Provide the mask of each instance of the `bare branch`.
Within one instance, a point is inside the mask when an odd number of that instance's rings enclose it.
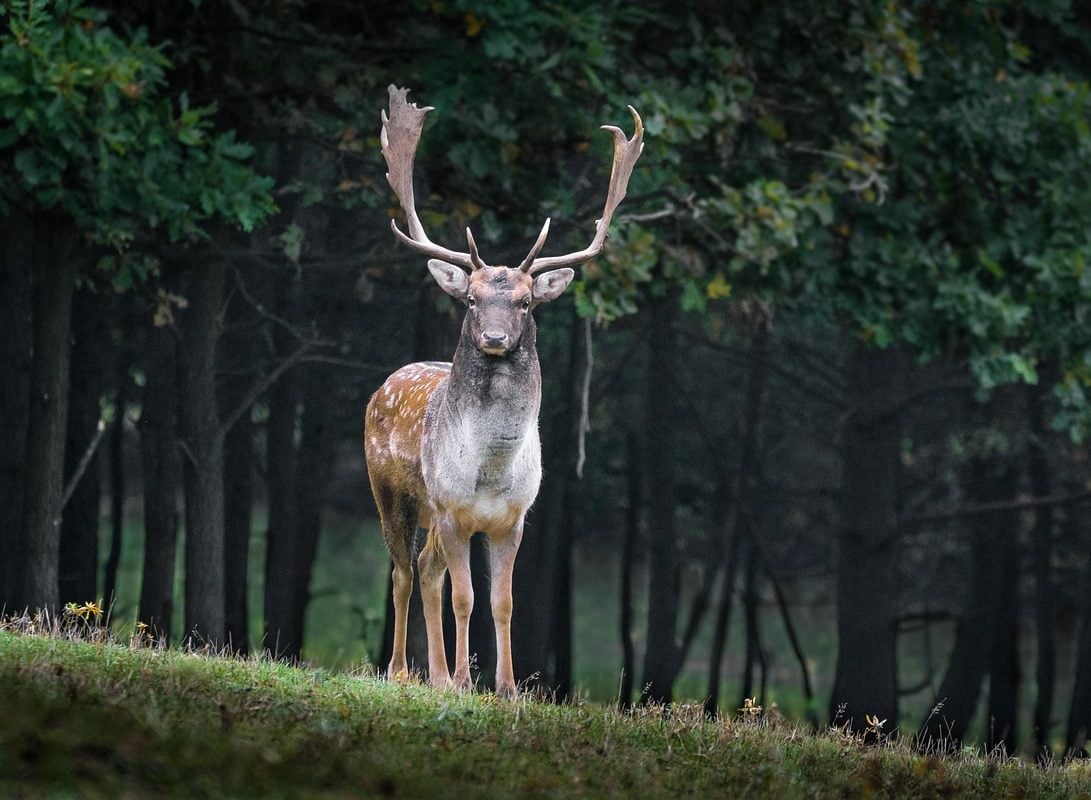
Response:
[[[75,471],[65,485],[62,497],[61,506],[62,510],[68,503],[89,465],[100,442],[107,428],[105,419],[100,418],[97,424],[96,431],[80,460]]]
[[[310,349],[320,343],[314,341],[303,341],[290,356],[282,361],[268,373],[254,383],[233,409],[222,420],[218,430],[218,436],[224,436],[261,395],[275,383],[286,371],[300,362]]]

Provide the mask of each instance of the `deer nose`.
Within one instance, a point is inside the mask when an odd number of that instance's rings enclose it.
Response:
[[[487,348],[505,348],[509,339],[508,333],[492,331],[484,331],[482,335],[483,346]]]

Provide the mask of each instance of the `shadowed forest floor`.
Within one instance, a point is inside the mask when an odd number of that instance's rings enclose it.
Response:
[[[811,736],[788,724],[761,719],[705,722],[698,709],[646,710],[628,716],[591,702],[572,706],[437,691],[418,685],[393,685],[366,675],[339,674],[256,660],[240,660],[0,631],[0,680],[5,688],[4,722],[0,729],[0,795],[7,797],[365,797],[673,797],[724,796],[813,797],[1091,797],[1091,772],[1083,762],[1040,770],[1018,760],[992,761],[967,752],[952,758],[918,756],[899,744],[874,747],[836,732]]]

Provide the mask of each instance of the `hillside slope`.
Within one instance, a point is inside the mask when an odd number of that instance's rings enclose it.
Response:
[[[465,695],[277,664],[28,635],[0,630],[0,797],[322,797],[521,797],[798,797],[1091,797],[1091,770],[1081,764],[1042,770],[1014,761],[997,762],[966,755],[953,759],[919,757],[898,746],[871,748],[840,734],[813,736],[786,726],[743,721],[703,722],[695,709],[623,715],[598,705],[559,706],[526,700],[512,703],[487,695]]]

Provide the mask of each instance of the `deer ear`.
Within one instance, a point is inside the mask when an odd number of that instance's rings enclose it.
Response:
[[[429,259],[427,265],[430,272],[442,290],[459,301],[465,301],[468,293],[469,275],[461,268],[437,259]]]
[[[534,279],[532,290],[533,299],[537,302],[548,302],[554,300],[563,293],[575,276],[574,270],[569,268],[562,268],[542,273]]]

